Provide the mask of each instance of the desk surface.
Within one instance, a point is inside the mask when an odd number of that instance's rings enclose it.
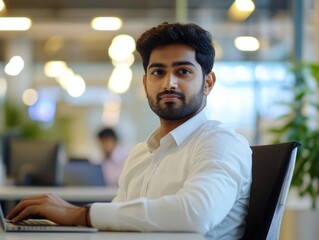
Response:
[[[75,240],[73,239],[82,240],[121,240],[125,239],[134,240],[204,240],[204,237],[199,234],[195,233],[151,233],[129,232],[99,232],[97,233],[0,233],[0,239],[3,240],[44,240],[42,239],[49,240]]]
[[[30,195],[34,195],[46,193],[52,193],[57,195],[67,201],[90,202],[107,201],[111,201],[115,196],[118,188],[100,187],[28,187],[6,186],[0,186],[0,200],[20,200],[25,197]]]

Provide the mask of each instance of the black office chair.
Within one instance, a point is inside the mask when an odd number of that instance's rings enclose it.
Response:
[[[279,240],[280,228],[284,210],[284,208],[292,178],[296,157],[297,149],[300,145],[300,143],[295,141],[290,142],[268,145],[252,146],[253,157],[252,172],[252,182],[248,212],[246,219],[246,226],[243,240]]]

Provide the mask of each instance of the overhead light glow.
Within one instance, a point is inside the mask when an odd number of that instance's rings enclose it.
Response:
[[[69,80],[70,82],[72,78],[73,79],[75,74],[74,73],[72,69],[68,68],[62,73],[62,75],[57,78],[56,79],[59,84],[60,84],[63,89],[67,90],[68,88]]]
[[[234,46],[235,44],[236,48],[242,51],[255,51],[259,49],[260,48],[260,44],[258,40],[254,37],[248,36],[239,36],[241,37],[237,37],[234,41]]]
[[[29,29],[30,29],[32,23],[30,19],[25,17],[0,17],[0,31],[25,31]]]
[[[103,31],[112,31],[120,29],[122,25],[122,21],[120,18],[114,17],[96,17],[98,18],[94,18],[91,22],[91,27],[96,30]]]
[[[9,62],[5,67],[5,73],[12,76],[16,76],[20,74],[24,67],[24,63],[23,59],[19,56],[15,56],[11,58]]]
[[[255,5],[253,1],[251,0],[235,0],[229,9],[228,14],[228,15],[231,19],[239,21],[243,21],[248,18],[255,9]]]
[[[130,54],[127,58],[120,61],[114,59],[113,58],[112,63],[114,66],[118,66],[123,65],[129,67],[134,63],[135,58],[133,54]]]
[[[64,43],[64,39],[60,36],[52,36],[47,40],[46,41],[44,45],[44,49],[47,53],[52,54],[56,53],[58,51],[62,48]]]
[[[29,89],[25,90],[23,94],[22,99],[25,105],[26,104],[27,106],[31,106],[33,105],[37,102],[38,98],[38,94],[36,90],[32,89]]]
[[[46,76],[51,77],[61,77],[68,68],[66,63],[63,61],[50,61],[46,63],[44,67],[44,72]]]
[[[85,92],[86,86],[85,82],[81,76],[76,74],[72,77],[72,78],[68,80],[67,85],[67,91],[70,96],[75,97],[80,97]]]
[[[238,10],[242,11],[251,12],[255,10],[255,6],[253,1],[251,0],[236,0],[235,3],[236,6]]]
[[[105,100],[103,110],[102,120],[105,126],[111,126],[113,127],[118,123],[121,111],[121,104],[122,100],[120,95],[111,93],[109,94],[108,94]]]
[[[132,71],[129,67],[123,66],[117,66],[119,67],[115,67],[113,71],[109,80],[108,86],[111,91],[115,93],[123,93],[127,91],[129,89],[132,78]]]
[[[5,10],[6,7],[3,1],[4,0],[0,0],[0,12]]]
[[[127,61],[131,56],[135,49],[135,45],[136,46],[134,38],[128,35],[122,34],[124,35],[119,35],[117,36],[113,39],[108,51],[110,57],[114,60],[119,62],[123,61]]]

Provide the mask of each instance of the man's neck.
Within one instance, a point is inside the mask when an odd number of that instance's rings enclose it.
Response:
[[[188,119],[172,120],[168,120],[160,119],[160,129],[161,137],[163,137],[176,128],[182,124],[190,118],[186,118]]]
[[[163,137],[173,130],[181,125],[185,122],[193,117],[200,112],[203,108],[202,108],[194,114],[181,119],[175,120],[169,120],[161,119],[160,117],[160,131],[161,137]]]

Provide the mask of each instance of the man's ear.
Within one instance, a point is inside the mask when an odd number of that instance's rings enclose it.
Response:
[[[205,80],[204,91],[203,91],[205,96],[209,95],[210,92],[213,88],[216,81],[216,77],[214,72],[213,71],[205,75]]]

